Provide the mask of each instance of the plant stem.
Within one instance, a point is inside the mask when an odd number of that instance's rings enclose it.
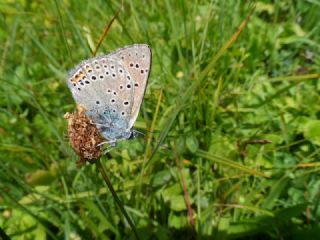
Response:
[[[129,216],[122,203],[114,189],[109,178],[108,177],[104,168],[99,158],[96,162],[96,165],[100,172],[104,180],[112,194],[114,199],[115,199],[116,203],[120,209],[122,213],[128,222],[130,226],[133,231],[136,238],[137,239],[139,240],[140,239],[136,230],[135,226],[133,222]]]

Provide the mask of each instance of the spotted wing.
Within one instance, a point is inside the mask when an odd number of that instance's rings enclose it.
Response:
[[[92,58],[82,62],[72,70],[69,72],[68,85],[77,104],[84,106],[86,112],[98,126],[103,125],[104,127],[118,129],[120,136],[122,131],[129,129],[129,123],[133,105],[133,92],[134,84],[132,80],[132,77],[120,61],[116,59],[111,58],[109,54],[105,56]],[[113,138],[113,136],[104,136],[107,138]]]
[[[134,86],[133,93],[133,103],[131,115],[129,122],[129,126],[132,127],[138,115],[147,85],[147,81],[150,73],[151,68],[152,54],[151,50],[149,46],[145,44],[133,44],[135,45],[128,46],[118,50],[110,54],[110,57],[114,58],[121,62],[124,67],[129,73],[132,78]]]

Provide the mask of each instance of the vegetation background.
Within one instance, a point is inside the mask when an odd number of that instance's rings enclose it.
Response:
[[[99,50],[99,55],[133,43],[148,43],[153,49],[152,69],[146,94],[136,126],[147,136],[123,142],[101,161],[112,183],[130,216],[141,239],[317,239],[320,235],[319,220],[320,182],[319,171],[320,119],[320,83],[320,4],[319,0],[207,1],[167,0],[137,1],[124,1],[124,9],[115,21]],[[68,0],[35,1],[25,0],[1,0],[0,5],[0,187],[0,228],[13,239],[134,239],[133,232],[124,218],[100,175],[96,165],[87,165],[78,170],[76,166],[77,157],[70,147],[66,133],[65,113],[74,111],[75,105],[66,84],[67,71],[83,60],[90,57],[105,27],[120,7],[119,1],[107,0],[88,1]],[[254,4],[255,8],[246,26],[240,25],[248,16]]]

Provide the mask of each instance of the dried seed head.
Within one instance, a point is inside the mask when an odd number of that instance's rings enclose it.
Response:
[[[102,154],[101,148],[96,146],[104,140],[100,135],[98,130],[91,120],[85,114],[85,109],[81,106],[77,106],[77,112],[73,113],[67,113],[63,116],[68,122],[68,134],[70,141],[72,147],[77,154],[81,158],[77,163],[79,167],[83,165],[86,162],[94,163],[96,159],[98,159]]]

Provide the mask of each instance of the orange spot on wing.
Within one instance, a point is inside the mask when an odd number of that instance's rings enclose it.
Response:
[[[73,78],[71,80],[72,83],[77,83],[81,80],[86,76],[81,70],[80,72],[75,74]]]

